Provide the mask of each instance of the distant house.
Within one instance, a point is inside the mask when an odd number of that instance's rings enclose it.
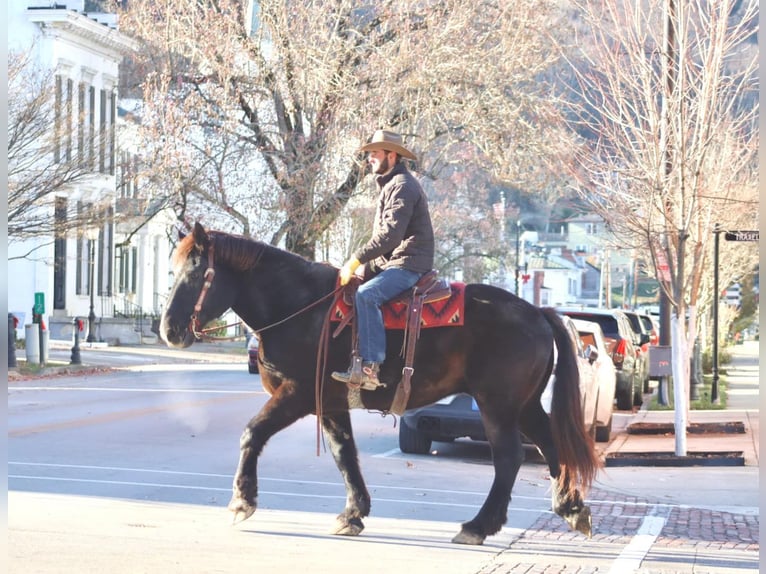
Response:
[[[580,301],[582,292],[583,280],[586,271],[585,263],[581,258],[577,258],[569,249],[555,248],[541,250],[528,256],[522,275],[521,297],[538,306],[553,306],[573,304]]]

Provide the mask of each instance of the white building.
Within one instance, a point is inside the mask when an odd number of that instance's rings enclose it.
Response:
[[[126,243],[127,233],[134,229],[128,224],[134,216],[140,217],[135,187],[121,177],[124,157],[119,140],[117,94],[119,65],[124,55],[135,49],[137,44],[117,31],[115,14],[85,12],[85,1],[60,0],[56,3],[30,0],[8,0],[8,30],[9,50],[30,50],[41,69],[55,70],[57,124],[50,129],[72,130],[73,138],[67,138],[63,154],[90,154],[94,173],[76,185],[56,193],[45,206],[52,219],[66,217],[67,209],[89,210],[97,203],[108,206],[106,220],[88,229],[83,228],[61,237],[40,237],[18,242],[9,237],[8,292],[8,310],[21,319],[17,336],[24,337],[23,323],[31,323],[35,294],[42,294],[44,302],[43,318],[53,339],[72,338],[74,317],[85,319],[84,339],[88,334],[88,314],[94,316],[94,339],[113,343],[135,343],[150,335],[151,316],[157,313],[168,290],[168,263],[170,246],[165,235],[167,221],[158,220],[143,228]]]

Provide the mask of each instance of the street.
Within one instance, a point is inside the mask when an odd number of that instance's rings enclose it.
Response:
[[[316,419],[309,416],[271,438],[259,461],[259,510],[246,522],[233,526],[226,507],[238,458],[239,435],[267,398],[258,377],[247,373],[244,356],[205,361],[189,359],[121,360],[119,369],[108,373],[17,381],[9,386],[8,415],[9,557],[12,572],[237,572],[241,570],[334,572],[351,567],[376,573],[404,567],[419,572],[489,573],[526,572],[526,562],[547,553],[546,563],[580,564],[592,571],[634,571],[636,560],[635,540],[644,541],[660,516],[664,525],[675,506],[646,504],[640,499],[595,488],[588,499],[594,510],[594,540],[567,531],[565,522],[550,512],[547,467],[536,459],[523,464],[514,489],[505,529],[476,548],[450,544],[461,522],[474,516],[485,497],[493,476],[488,445],[467,441],[435,444],[436,450],[429,456],[403,455],[398,449],[395,419],[356,410],[352,415],[362,467],[372,499],[372,511],[359,538],[346,538],[328,535],[346,499],[342,481],[329,452],[317,452]],[[744,571],[757,571],[758,554],[741,545],[730,549]],[[705,570],[699,546],[678,554],[699,572],[724,570]]]

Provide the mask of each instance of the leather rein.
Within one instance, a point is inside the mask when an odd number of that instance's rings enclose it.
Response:
[[[222,326],[200,329],[201,325],[198,316],[202,308],[203,303],[215,277],[214,260],[214,244],[211,239],[208,251],[208,266],[204,274],[204,282],[190,318],[189,329],[197,339],[211,341],[222,341],[239,339],[242,336],[222,337],[209,335],[208,333],[215,331],[242,324],[241,321]],[[336,295],[344,288],[339,287],[281,320],[277,321],[252,332],[257,334],[284,323],[319,304],[327,299]]]

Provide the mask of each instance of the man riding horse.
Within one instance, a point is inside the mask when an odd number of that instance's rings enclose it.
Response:
[[[381,306],[416,283],[421,276],[432,269],[434,256],[434,235],[426,196],[419,182],[403,163],[404,159],[416,160],[416,155],[404,146],[400,135],[389,130],[377,130],[370,141],[359,149],[365,152],[379,190],[372,235],[365,245],[357,250],[340,270],[340,283],[345,286],[359,266],[363,265],[363,282],[356,291],[354,308],[357,317],[359,350],[362,360],[361,373],[355,371],[352,364],[346,372],[332,372],[332,379],[348,384],[359,385],[366,390],[374,390],[382,385],[378,378],[379,369],[386,356],[386,340]]]

